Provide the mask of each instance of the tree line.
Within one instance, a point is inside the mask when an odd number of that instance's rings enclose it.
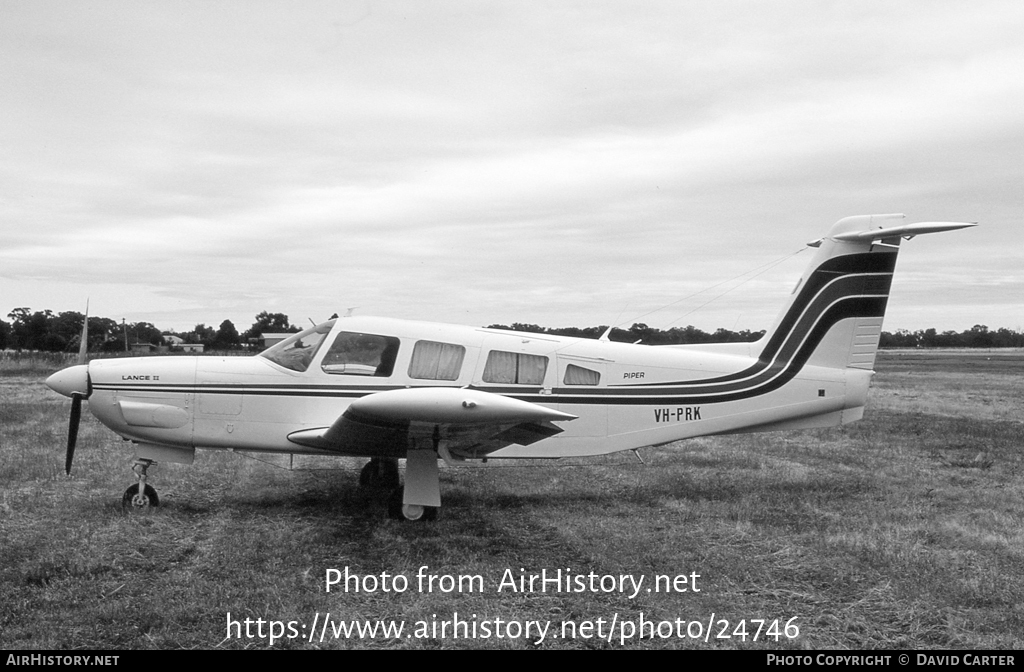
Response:
[[[260,336],[265,333],[287,333],[300,331],[300,327],[290,323],[287,314],[261,311],[248,329],[240,333],[230,320],[223,320],[218,328],[199,323],[188,333],[163,331],[148,322],[120,323],[110,318],[89,316],[88,351],[122,352],[137,344],[169,345],[173,335],[187,344],[201,344],[212,350],[234,350],[258,347]],[[84,314],[73,311],[54,313],[49,310],[33,311],[25,306],[12,310],[7,316],[10,322],[0,319],[0,349],[71,352],[79,349]],[[986,325],[975,325],[970,330],[938,332],[935,328],[913,331],[882,332],[880,343],[881,348],[985,348],[1024,347],[1024,332],[1002,328],[991,330]],[[658,329],[642,323],[636,323],[626,329],[612,328],[607,337],[613,341],[657,345],[735,342],[753,342],[762,337],[766,331],[734,331],[722,328],[710,333],[693,326]],[[608,331],[608,326],[550,328],[517,322],[510,325],[492,324],[490,328],[598,339]]]
[[[879,347],[888,348],[993,348],[1024,347],[1024,332],[1005,328],[991,330],[985,325],[974,325],[971,329],[960,332],[950,331],[938,332],[933,328],[915,331],[899,330],[893,333],[883,331]]]
[[[108,317],[88,316],[88,352],[113,352],[124,351],[139,344],[159,346],[172,345],[172,336],[179,338],[186,344],[201,344],[212,350],[236,350],[254,346],[261,334],[297,332],[301,328],[290,323],[288,315],[264,311],[255,316],[255,321],[249,329],[240,333],[230,320],[223,320],[217,329],[199,323],[189,332],[164,331],[148,322],[118,322]],[[55,313],[49,310],[33,311],[26,307],[18,307],[7,315],[10,322],[0,319],[0,349],[27,350],[54,352],[77,351],[80,346],[84,315],[74,311]]]
[[[664,331],[641,323],[635,323],[627,329],[612,328],[608,335],[609,340],[618,342],[639,343],[650,345],[737,342],[754,342],[765,334],[765,330],[757,331],[744,330],[736,332],[721,327],[711,334],[692,326],[676,327]],[[595,339],[601,338],[608,329],[607,325],[581,328],[577,327],[549,328],[536,325],[516,322],[510,325],[492,324],[488,328]]]
[[[901,330],[894,332],[881,332],[880,348],[991,348],[1024,347],[1024,332],[1005,328],[991,330],[985,325],[975,325],[970,329],[958,332],[952,330],[940,332],[933,328],[915,331]],[[638,342],[650,345],[689,344],[735,342],[752,342],[761,338],[766,332],[744,330],[736,332],[721,327],[711,334],[693,326],[661,330],[637,322],[627,329],[613,328],[608,337],[611,341],[628,342]],[[599,339],[607,330],[607,326],[583,328],[545,328],[534,324],[514,323],[508,326],[497,324],[488,327],[492,328]]]

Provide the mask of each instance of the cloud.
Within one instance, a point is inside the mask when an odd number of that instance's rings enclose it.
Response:
[[[87,6],[9,2],[0,31],[1,84],[8,93],[0,103],[0,215],[5,236],[0,258],[4,302],[23,305],[30,279],[40,307],[78,309],[66,293],[104,287],[105,300],[139,319],[179,327],[265,310],[317,315],[353,305],[388,315],[467,322],[597,323],[649,311],[790,253],[844,215],[904,210],[913,219],[981,219],[985,227],[930,243],[914,240],[899,266],[910,303],[893,298],[887,327],[996,325],[1008,307],[1018,306],[1021,251],[990,256],[991,247],[1020,251],[1021,121],[1024,11],[1015,4],[858,3],[854,5],[693,3],[302,3],[105,3]],[[660,320],[690,319],[703,328],[767,326],[804,263],[798,257],[691,315],[654,314]],[[943,308],[935,285],[994,298]],[[922,269],[943,268],[950,249],[962,262],[955,277],[926,276]]]

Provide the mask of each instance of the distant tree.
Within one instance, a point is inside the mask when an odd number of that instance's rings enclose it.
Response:
[[[120,349],[123,349],[123,338],[121,332],[121,325],[111,318],[95,317],[89,317],[88,339],[89,343],[89,350],[93,351],[102,349],[107,350],[107,343],[120,343]],[[117,349],[112,346],[111,349]]]
[[[6,316],[15,324],[27,321],[31,314],[31,309],[27,307],[18,307],[20,308],[15,308]]]
[[[185,342],[192,344],[202,344],[209,347],[215,341],[216,333],[212,327],[208,327],[204,324],[197,324],[192,331],[183,335]]]
[[[50,337],[61,344],[61,350],[75,350],[79,347],[83,323],[85,318],[83,314],[73,311],[67,311],[59,314],[50,321]]]
[[[999,328],[995,333],[993,340],[993,347],[1020,347],[1024,346],[1024,335],[1019,331],[1015,331],[1005,328]]]
[[[0,351],[8,348],[10,338],[11,328],[10,324],[0,319]]]
[[[31,312],[30,308],[20,307],[13,310],[7,316],[12,319],[11,334],[14,348],[32,350],[61,349],[61,344],[54,339],[48,339],[50,322],[54,315],[50,310]]]
[[[930,348],[937,347],[938,339],[938,335],[936,329],[930,328],[923,331],[919,332],[919,344],[923,347]]]
[[[967,347],[974,347],[987,348],[992,347],[993,335],[986,325],[975,324],[971,329],[970,332],[965,334]]]
[[[648,344],[652,343],[656,330],[643,323],[635,323],[628,329],[634,339]]]
[[[922,332],[918,332],[912,333],[908,330],[903,329],[893,333],[883,331],[880,338],[879,346],[883,348],[914,348],[919,346]]]
[[[565,327],[549,329],[548,333],[557,335],[568,336],[577,338],[598,339],[607,329],[607,325],[598,325],[600,326],[582,328],[574,327]]]
[[[521,323],[516,322],[511,325],[512,330],[521,332],[544,333],[546,329],[535,324]]]
[[[702,330],[691,325],[688,325],[684,328],[673,328],[668,331],[672,336],[671,342],[677,344],[692,344],[712,342],[714,339],[708,334]]]
[[[150,323],[146,322],[139,322],[137,323],[129,323],[127,326],[129,341],[139,343],[148,343],[154,345],[164,345],[164,340],[162,332],[156,327]]]
[[[258,339],[263,333],[277,333],[296,332],[300,330],[298,327],[290,324],[288,316],[282,313],[270,313],[263,311],[255,316],[256,320],[250,328],[242,334],[241,338],[247,341],[250,339]]]
[[[240,347],[241,343],[241,338],[236,328],[230,320],[224,320],[221,324],[213,339],[212,346],[217,349],[230,350]]]

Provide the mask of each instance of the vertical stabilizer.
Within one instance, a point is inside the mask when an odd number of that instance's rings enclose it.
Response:
[[[837,368],[872,369],[881,334],[883,319],[901,240],[924,234],[970,227],[970,223],[934,222],[903,224],[904,214],[850,216],[837,222],[824,238],[809,244],[818,250],[773,326],[761,341],[760,361],[779,369],[791,363]]]

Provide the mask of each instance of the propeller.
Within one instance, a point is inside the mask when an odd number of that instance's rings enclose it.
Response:
[[[65,470],[67,475],[70,475],[76,443],[81,413],[81,406],[84,395],[75,392],[72,396],[72,402],[69,423],[68,438],[66,454]]]
[[[59,371],[50,376],[46,381],[47,386],[62,395],[70,397],[72,401],[69,422],[65,467],[66,474],[70,475],[81,416],[82,401],[90,396],[91,390],[91,383],[88,370],[87,358],[88,318],[88,302],[87,304],[78,356],[78,364]]]

